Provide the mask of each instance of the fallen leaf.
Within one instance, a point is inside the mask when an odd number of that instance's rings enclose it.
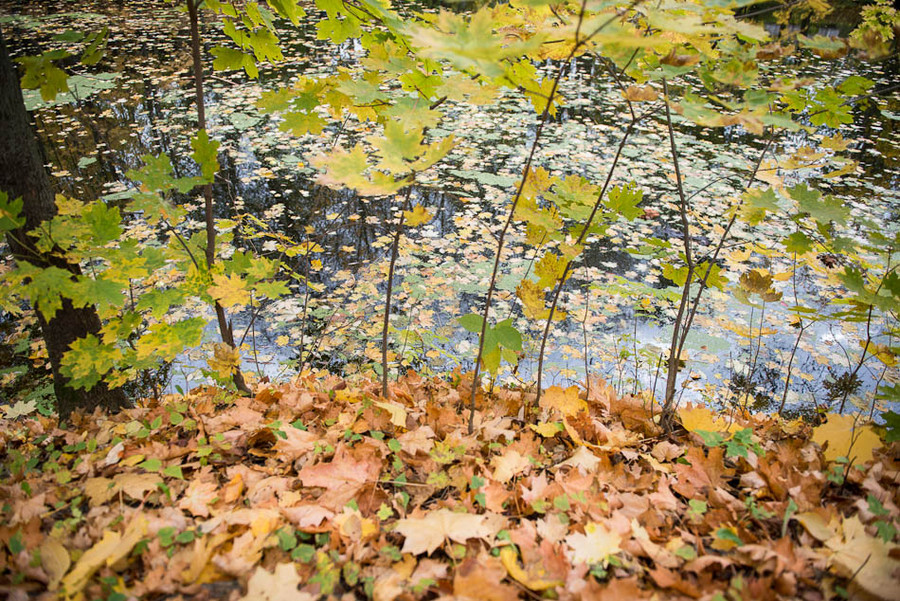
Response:
[[[882,446],[881,440],[870,426],[860,424],[858,419],[850,415],[828,414],[826,422],[813,430],[812,441],[817,443],[824,448],[823,454],[827,460],[834,461],[840,457],[850,458],[854,464],[861,464],[873,459],[873,450]]]
[[[248,582],[248,592],[240,601],[314,601],[318,596],[297,590],[301,580],[293,563],[282,563],[277,565],[271,574],[259,565]]]
[[[47,586],[50,591],[56,590],[62,578],[68,570],[71,564],[71,560],[68,552],[64,546],[55,538],[48,538],[40,547],[41,566],[47,574],[50,579]]]
[[[407,518],[398,520],[394,530],[403,535],[405,540],[402,552],[417,555],[423,553],[430,554],[444,543],[448,539],[462,544],[471,538],[487,538],[496,533],[489,526],[486,515],[453,512],[445,508],[430,512],[424,518]]]
[[[848,578],[852,577],[851,590],[860,589],[876,598],[886,601],[900,601],[900,588],[897,577],[900,569],[900,562],[895,558],[899,546],[868,535],[858,515],[843,520],[842,535],[837,535],[825,543],[834,552],[829,562],[842,577]]]
[[[573,386],[563,389],[558,386],[551,386],[545,390],[541,397],[540,406],[543,408],[559,411],[563,416],[573,416],[581,411],[586,411],[588,407],[586,402],[579,398],[579,386]]]
[[[560,580],[549,580],[542,578],[543,574],[532,576],[519,566],[517,553],[512,546],[506,546],[500,549],[500,558],[503,565],[511,577],[530,590],[541,591],[561,586],[565,583]]]
[[[589,565],[598,564],[607,565],[609,556],[619,552],[622,539],[618,533],[607,529],[604,525],[593,522],[589,522],[584,528],[584,533],[573,533],[566,537],[565,541],[571,550],[571,560],[573,564],[582,564]]]
[[[81,591],[86,585],[94,573],[104,565],[111,566],[126,556],[138,541],[144,537],[147,531],[148,522],[144,516],[138,514],[128,525],[123,534],[109,530],[105,531],[101,540],[83,554],[69,573],[62,580],[62,584],[67,596],[71,596]]]

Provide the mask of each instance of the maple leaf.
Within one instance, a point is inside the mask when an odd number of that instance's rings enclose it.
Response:
[[[503,454],[492,458],[491,463],[494,468],[492,478],[497,481],[505,484],[516,475],[525,471],[531,464],[529,458],[524,456],[516,450],[508,448]]]
[[[498,558],[482,555],[476,558],[467,558],[456,570],[453,581],[453,591],[455,599],[477,599],[481,601],[515,601],[519,599],[518,588],[502,582],[507,573]]]
[[[135,545],[147,534],[148,520],[142,515],[137,515],[128,525],[123,534],[109,530],[105,531],[101,540],[83,554],[72,569],[62,580],[62,585],[68,596],[72,596],[80,592],[86,585],[95,572],[103,566],[111,566],[127,556]]]
[[[540,406],[547,409],[556,410],[568,417],[573,416],[582,411],[587,411],[587,403],[583,400],[579,398],[579,386],[571,386],[566,389],[556,386],[551,386],[545,390],[541,397]]]
[[[248,582],[247,594],[240,601],[314,601],[318,596],[298,590],[301,580],[294,563],[281,563],[276,565],[274,571],[270,573],[263,566],[258,566]]]
[[[828,461],[834,461],[841,457],[846,457],[853,460],[854,464],[861,464],[873,459],[873,450],[882,446],[882,442],[873,429],[869,426],[859,424],[857,418],[850,415],[828,414],[826,422],[813,430],[812,441],[825,448],[823,454]]]
[[[372,146],[378,150],[381,158],[378,168],[399,174],[408,172],[410,169],[408,161],[415,159],[424,150],[421,145],[422,137],[422,130],[414,128],[408,131],[399,123],[392,121],[385,125],[383,136],[376,135],[370,136],[368,140]]]
[[[585,533],[573,533],[566,537],[565,541],[571,549],[571,560],[573,564],[579,564],[592,565],[596,564],[607,565],[609,556],[619,552],[622,539],[617,532],[609,530],[601,524],[590,522],[584,527]]]
[[[724,418],[716,417],[710,409],[702,406],[694,406],[690,404],[678,409],[678,414],[685,429],[691,432],[732,432],[740,427],[735,423],[729,423]]]
[[[61,580],[71,565],[71,560],[69,554],[64,545],[54,538],[48,538],[39,548],[40,552],[41,566],[47,574],[49,581],[47,586],[48,590],[53,591],[58,587]]]
[[[324,129],[326,123],[316,112],[295,110],[283,114],[283,121],[279,124],[279,129],[298,137],[308,134],[317,135],[321,134]]]
[[[405,518],[398,521],[395,527],[395,531],[403,535],[405,540],[402,552],[417,555],[424,553],[430,554],[444,543],[447,539],[460,543],[464,543],[471,538],[487,538],[495,534],[487,520],[487,516],[465,513],[457,513],[444,508],[428,513],[424,518]]]
[[[227,309],[236,306],[243,306],[249,304],[250,300],[250,292],[246,288],[246,283],[239,274],[233,273],[227,276],[219,273],[212,275],[213,285],[206,290],[210,295],[219,302],[221,306]]]
[[[850,591],[861,589],[875,598],[894,601],[900,600],[900,589],[897,585],[896,575],[900,567],[896,554],[899,546],[868,535],[857,514],[843,521],[842,535],[837,535],[825,543],[833,552],[829,562],[841,576],[852,579]]]
[[[404,218],[407,226],[414,227],[428,222],[433,218],[433,214],[429,212],[421,205],[416,205],[412,211],[403,211]]]
[[[218,498],[218,489],[215,482],[211,481],[202,481],[198,478],[194,478],[190,483],[177,505],[181,509],[185,510],[196,516],[205,517],[209,517],[210,514],[209,505],[215,502]]]
[[[544,574],[534,576],[524,569],[519,566],[516,552],[514,546],[506,546],[500,549],[500,558],[503,565],[511,577],[530,590],[541,591],[563,586],[564,582],[560,580],[549,580],[542,577]]]
[[[228,378],[240,367],[240,350],[224,342],[214,343],[214,356],[207,358],[207,363],[212,370],[222,378]]]

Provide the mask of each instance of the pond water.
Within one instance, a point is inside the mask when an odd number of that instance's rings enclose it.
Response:
[[[367,132],[364,126],[334,123],[320,136],[295,138],[278,129],[279,118],[261,113],[254,104],[264,91],[290,82],[299,75],[322,76],[357,65],[362,49],[352,40],[336,48],[315,39],[314,24],[283,28],[284,63],[263,68],[256,82],[238,72],[216,73],[207,79],[209,134],[222,142],[215,195],[217,216],[228,219],[246,212],[262,220],[271,231],[320,245],[319,266],[301,258],[287,261],[319,287],[297,287],[294,295],[268,305],[257,320],[246,314],[235,316],[237,337],[246,334],[245,369],[284,378],[304,364],[351,373],[369,372],[380,359],[380,330],[393,220],[401,202],[395,198],[367,198],[317,185],[310,159],[333,145],[350,146]],[[135,189],[124,173],[140,166],[143,154],[168,154],[179,176],[194,172],[188,141],[195,125],[187,16],[164,1],[0,2],[0,25],[15,55],[66,45],[50,38],[67,30],[111,28],[108,58],[73,82],[73,93],[48,106],[31,92],[28,101],[60,192],[75,198],[123,202]],[[395,278],[392,347],[398,364],[427,373],[471,369],[478,343],[455,322],[460,315],[481,309],[498,236],[538,122],[529,103],[510,92],[491,108],[447,104],[444,119],[428,132],[435,140],[453,133],[460,141],[447,159],[419,179],[411,197],[435,213],[433,221],[404,235]],[[648,233],[680,243],[671,163],[662,113],[643,119],[626,145],[612,183],[635,181],[644,193],[645,218],[614,224],[606,238],[593,240],[561,297],[560,307],[570,316],[553,329],[543,382],[566,386],[583,380],[585,368],[626,392],[664,387],[657,357],[668,346],[677,290],[661,275],[662,263],[630,253]],[[682,377],[684,398],[722,400],[747,391],[757,410],[779,405],[796,332],[785,324],[793,295],[790,281],[778,283],[785,300],[764,307],[765,334],[755,360],[761,312],[720,291],[710,291],[689,343],[689,364]],[[602,183],[630,116],[601,63],[582,58],[571,65],[561,84],[564,107],[542,138],[535,163],[556,174],[579,174]],[[846,203],[855,219],[874,219],[888,232],[897,229],[900,206],[900,161],[898,157],[900,102],[896,93],[886,99],[887,117],[873,107],[856,107],[856,124],[841,129],[860,168],[832,186],[818,168],[796,172]],[[691,194],[700,253],[714,245],[730,201],[741,189],[763,146],[740,126],[704,131],[679,119],[676,131],[687,193]],[[787,400],[794,408],[827,402],[835,379],[848,371],[858,353],[856,324],[824,321],[809,328],[799,343]],[[533,380],[541,324],[524,318],[514,290],[533,267],[536,250],[524,243],[524,228],[516,227],[506,247],[495,310],[498,320],[510,316],[527,340],[520,366],[502,371],[502,383],[527,384]],[[766,244],[784,233],[784,223],[766,223],[754,229],[739,226],[724,261],[732,284],[750,267],[787,270],[760,253],[745,256],[742,244]],[[848,62],[823,64],[800,55],[792,69],[821,81],[837,81],[856,72],[886,84],[896,75],[896,59],[863,67]],[[807,305],[824,310],[838,292],[822,275],[803,269],[797,290]],[[897,372],[870,360],[860,374],[859,404],[866,406],[877,382],[896,382]],[[766,158],[780,159],[833,133],[822,128],[814,134],[799,133],[780,137]],[[196,349],[176,369],[178,385],[200,382],[196,369],[209,349]],[[207,51],[221,39],[218,23],[206,16],[203,37]],[[239,245],[273,252],[273,244],[238,235]]]

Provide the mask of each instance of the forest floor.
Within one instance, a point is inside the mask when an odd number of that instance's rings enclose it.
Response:
[[[504,389],[478,397],[473,434],[468,434],[470,379],[426,380],[411,373],[391,386],[391,400],[381,399],[377,382],[349,382],[326,374],[307,374],[283,385],[261,385],[253,398],[240,398],[208,387],[143,403],[117,415],[76,416],[64,429],[53,419],[36,415],[0,420],[2,480],[0,487],[0,588],[12,599],[232,599],[268,601],[318,599],[671,599],[750,600],[900,599],[900,549],[897,544],[900,451],[895,430],[863,425],[849,416],[823,415],[820,425],[761,415],[718,416],[702,406],[680,408],[681,430],[664,435],[644,397],[618,397],[610,387],[594,381],[589,390],[548,388],[531,424],[517,417],[535,395]]]

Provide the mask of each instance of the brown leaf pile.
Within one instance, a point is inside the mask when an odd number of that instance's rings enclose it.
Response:
[[[454,384],[410,374],[392,386],[391,400],[382,399],[371,381],[352,385],[336,377],[312,373],[285,385],[261,387],[254,398],[232,398],[217,389],[200,389],[112,416],[82,416],[66,429],[43,417],[0,421],[2,451],[0,589],[14,599],[218,598],[274,601],[284,599],[619,599],[827,599],[842,596],[900,600],[900,553],[894,540],[898,517],[898,446],[881,446],[866,463],[845,469],[825,457],[809,426],[756,415],[728,422],[722,434],[732,445],[707,446],[695,432],[662,436],[646,401],[636,397],[618,398],[608,387],[595,383],[589,393],[551,388],[542,398],[540,422],[527,425],[515,417],[532,395],[504,389],[482,399],[473,436],[467,434],[467,413],[461,405],[472,385],[457,376]],[[695,409],[684,421],[718,423]],[[754,436],[735,446],[733,434],[748,427]]]

